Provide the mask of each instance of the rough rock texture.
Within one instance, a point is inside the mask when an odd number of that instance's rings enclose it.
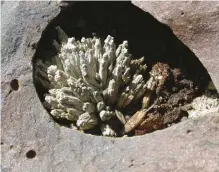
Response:
[[[213,81],[216,86],[217,90],[219,90],[219,30],[219,2],[214,1],[214,2],[207,1],[205,2],[198,1],[194,2],[188,1],[180,2],[164,1],[166,2],[136,1],[132,1],[132,3],[140,8],[145,11],[149,13],[159,21],[169,26],[173,31],[176,36],[185,44],[191,49],[204,65],[207,69]]]
[[[33,84],[31,60],[35,50],[34,48],[41,35],[42,31],[49,21],[59,13],[59,9],[56,2],[2,2],[2,47],[1,70],[2,118],[1,116],[2,123],[1,130],[2,134],[1,143],[1,171],[6,172],[23,172],[50,171],[57,172],[61,171],[65,172],[72,171],[80,172],[93,171],[133,171],[195,171],[199,172],[202,171],[219,171],[219,114],[213,114],[194,120],[187,120],[164,130],[157,131],[153,133],[139,137],[113,139],[102,137],[86,135],[65,127],[61,127],[54,123],[43,107],[38,97]],[[19,90],[15,91],[11,90],[9,82],[13,79],[19,80]],[[27,158],[26,154],[29,150],[34,150],[36,154],[35,158]]]

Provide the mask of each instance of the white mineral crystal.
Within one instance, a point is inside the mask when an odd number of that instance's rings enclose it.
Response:
[[[102,110],[99,114],[100,117],[102,121],[106,121],[110,119],[111,117],[115,116],[115,112],[113,111]]]
[[[194,99],[190,104],[191,108],[188,112],[189,116],[189,118],[196,118],[201,116],[208,115],[210,113],[219,113],[219,97],[218,99],[217,95],[212,95],[207,93],[203,95]]]
[[[123,41],[123,43],[119,45],[117,49],[112,36],[108,35],[106,39],[103,41],[95,36],[92,38],[82,38],[81,41],[77,41],[74,37],[68,38],[67,34],[59,27],[57,27],[60,44],[56,41],[52,42],[58,52],[51,62],[47,62],[37,61],[38,71],[44,80],[39,81],[47,88],[49,88],[49,93],[45,95],[46,106],[50,108],[51,115],[57,118],[63,118],[73,122],[72,125],[81,130],[89,130],[99,125],[103,135],[108,136],[116,136],[117,134],[106,122],[112,118],[120,120],[124,125],[126,121],[121,111],[143,97],[148,89],[153,89],[153,76],[147,83],[144,79],[143,74],[147,67],[144,63],[144,57],[138,59],[134,59],[128,50],[128,41]]]
[[[105,124],[101,124],[100,128],[102,132],[103,136],[108,136],[115,137],[118,135],[116,133],[109,125]]]
[[[78,127],[83,130],[87,130],[92,128],[97,125],[98,121],[98,120],[95,114],[91,114],[87,112],[86,112],[82,114],[81,114],[78,119],[76,124],[77,124]]]

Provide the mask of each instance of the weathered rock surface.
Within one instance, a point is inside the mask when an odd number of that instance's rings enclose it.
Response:
[[[217,1],[212,2],[208,1],[204,2],[198,1],[194,2],[190,1],[178,2],[166,1],[162,2],[140,1],[132,1],[132,3],[140,8],[145,11],[149,13],[159,21],[169,26],[177,37],[192,50],[199,59],[204,65],[207,69],[218,91],[219,89],[219,28],[219,2]]]
[[[211,114],[196,120],[187,120],[164,130],[157,131],[153,133],[139,137],[114,139],[110,138],[86,135],[65,127],[61,127],[54,123],[43,107],[39,99],[33,84],[31,60],[35,51],[34,47],[40,38],[43,30],[50,20],[54,18],[60,12],[56,2],[2,2],[2,43],[1,76],[2,80],[1,84],[2,104],[2,126],[1,151],[2,155],[1,160],[1,170],[4,172],[18,172],[53,171],[51,172],[88,171],[124,171],[128,172],[139,171],[198,171],[219,171],[219,114]],[[19,90],[15,91],[11,90],[9,82],[13,79],[19,80]],[[36,154],[35,158],[27,158],[26,154],[29,150],[34,150]]]

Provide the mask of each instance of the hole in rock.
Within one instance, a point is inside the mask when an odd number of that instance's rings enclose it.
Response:
[[[159,22],[148,13],[143,11],[129,2],[75,2],[74,4],[65,8],[46,28],[38,45],[33,61],[33,70],[34,83],[38,94],[44,106],[55,121],[61,125],[95,135],[114,136],[129,136],[140,135],[170,126],[171,123],[177,123],[184,117],[188,116],[188,105],[194,98],[203,94],[210,80],[208,73],[201,63],[191,50],[182,43],[173,33],[171,29]],[[66,34],[69,38],[74,37],[75,39],[67,39]],[[128,48],[126,42],[123,40],[128,40]],[[116,49],[120,44],[120,50]],[[79,40],[84,43],[75,42]]]
[[[30,150],[26,153],[26,157],[29,159],[31,159],[35,157],[36,156],[36,152],[34,150]]]
[[[189,129],[185,132],[188,134],[192,132],[193,131]]]
[[[19,83],[17,79],[13,79],[10,83],[10,86],[12,90],[17,91],[19,88]]]

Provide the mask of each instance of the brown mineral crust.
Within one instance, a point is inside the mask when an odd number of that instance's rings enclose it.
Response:
[[[170,124],[174,123],[179,122],[182,117],[188,117],[188,113],[180,108],[176,108],[171,111],[166,112],[164,115],[161,113],[157,112],[153,113],[149,113],[146,117],[145,119],[139,126],[135,131],[135,135],[141,135],[152,132],[156,130],[158,130],[167,127],[169,123]]]
[[[154,131],[154,130],[162,128],[162,117],[163,115],[159,113],[149,113],[146,118],[140,125],[138,128],[138,129],[142,130],[146,130],[148,132]]]
[[[135,130],[135,135],[140,135],[154,131],[160,129],[167,127],[171,123],[179,122],[182,117],[188,116],[187,112],[182,110],[181,106],[185,105],[191,102],[193,98],[198,95],[197,90],[194,86],[194,82],[189,79],[186,74],[183,73],[180,68],[171,69],[168,64],[157,62],[153,67],[151,71],[159,75],[162,75],[162,79],[158,81],[156,89],[156,93],[153,94],[155,101],[159,99],[160,101],[155,105],[150,113],[146,115],[143,121]]]
[[[188,113],[180,108],[176,108],[171,111],[166,113],[165,113],[163,117],[162,118],[162,122],[164,126],[167,126],[169,124],[179,122],[181,118],[186,117],[188,117]]]
[[[156,113],[152,113],[148,114],[144,121],[141,123],[139,127],[135,129],[135,135],[141,135],[152,132],[156,130],[164,128],[163,121],[163,115],[161,113],[155,112]]]
[[[158,62],[158,63],[153,66],[152,70],[154,70],[159,71],[159,72],[162,76],[162,78],[158,83],[156,90],[156,94],[158,95],[161,91],[165,89],[165,87],[170,83],[167,81],[170,81],[172,77],[171,74],[172,76],[170,68],[168,64]]]
[[[185,105],[183,104],[187,103],[190,103],[195,96],[195,94],[194,90],[189,90],[185,88],[186,89],[183,89],[178,92],[171,95],[168,100],[167,103],[173,106]]]
[[[143,135],[147,133],[147,131],[145,130],[136,129],[135,132],[134,136],[135,135],[136,136]]]

